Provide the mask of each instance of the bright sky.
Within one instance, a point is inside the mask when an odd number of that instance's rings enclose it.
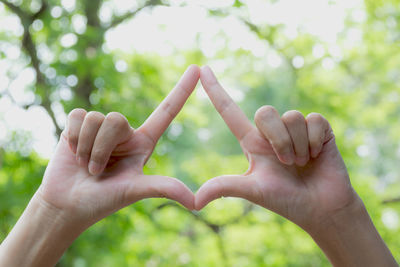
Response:
[[[264,43],[259,40],[244,27],[234,15],[223,18],[216,18],[208,15],[206,8],[224,7],[233,4],[231,0],[193,0],[188,2],[184,8],[178,5],[186,1],[172,1],[177,6],[171,7],[159,7],[142,11],[137,17],[106,33],[106,46],[112,50],[121,50],[128,53],[156,52],[162,55],[171,55],[173,50],[200,49],[211,61],[218,49],[222,49],[225,41],[221,39],[220,33],[224,32],[229,37],[228,48],[233,51],[240,48],[251,51],[255,56],[262,57],[266,56],[268,63],[272,66],[279,64],[279,58],[273,55],[267,55],[268,50]],[[281,23],[286,25],[285,34],[292,38],[296,37],[299,28],[320,38],[322,42],[330,44],[334,47],[338,33],[343,29],[345,15],[350,12],[354,19],[361,22],[366,17],[363,12],[361,0],[350,1],[344,0],[339,1],[305,0],[300,1],[284,0],[277,1],[273,4],[260,0],[246,0],[248,11],[243,12],[254,24],[274,24]],[[33,148],[42,156],[46,158],[50,157],[57,141],[54,137],[54,126],[45,111],[39,107],[32,108],[27,111],[20,108],[11,101],[9,97],[3,97],[0,101],[0,145],[6,141],[10,132],[16,129],[21,129],[31,133]],[[12,45],[0,41],[0,50],[5,51],[7,58],[0,58],[0,92],[7,88],[18,103],[26,103],[32,100],[33,94],[25,91],[26,86],[34,82],[34,73],[29,69],[21,70],[16,78],[11,82],[7,77],[7,73],[10,68],[18,68],[20,52],[18,44]],[[100,13],[102,21],[106,22],[114,11],[121,13],[134,7],[136,1],[122,0],[115,0],[104,5]],[[16,18],[6,13],[4,6],[0,3],[0,32],[6,31],[11,32],[18,36],[22,34],[21,26]],[[82,34],[85,30],[85,22],[82,16],[74,16],[73,25],[76,32]],[[61,44],[66,47],[72,46],[76,41],[76,34],[71,34],[61,37]],[[56,103],[53,107],[57,114],[57,118],[61,123],[66,122],[61,106]],[[64,9],[71,10],[75,8],[75,0],[61,0]],[[60,15],[61,7],[51,9],[52,16],[56,17]],[[302,58],[298,57],[293,62],[294,66],[301,67],[303,63]],[[316,47],[314,52],[317,57],[325,52],[321,48]],[[360,33],[355,29],[350,39],[357,40]],[[42,50],[43,55],[51,58],[51,51]],[[121,61],[117,67],[122,70],[127,67]],[[41,27],[40,22],[35,27]],[[74,77],[70,77],[73,83]]]
[[[248,31],[247,27],[243,26],[235,16],[218,19],[209,16],[205,8],[214,8],[217,1],[192,0],[186,7],[162,7],[156,8],[151,12],[143,12],[134,19],[108,32],[107,37],[107,44],[112,49],[120,49],[127,52],[134,51],[138,52],[153,51],[167,55],[171,53],[173,48],[183,49],[190,48],[201,48],[206,55],[212,56],[219,47],[214,44],[221,31],[230,36],[229,47],[233,50],[240,48],[248,49],[257,53],[260,49],[260,42]],[[324,42],[334,44],[338,33],[343,29],[344,19],[349,10],[355,10],[354,15],[359,20],[363,20],[365,16],[361,9],[363,1],[337,1],[305,0],[301,1],[281,0],[273,4],[269,4],[262,0],[247,0],[248,14],[251,21],[256,24],[282,24],[286,26],[285,34],[289,37],[296,37],[297,29],[301,28],[306,32],[316,35]],[[218,7],[229,6],[234,1],[218,1]],[[201,40],[200,45],[196,40],[199,35]],[[127,1],[116,1],[123,3]]]

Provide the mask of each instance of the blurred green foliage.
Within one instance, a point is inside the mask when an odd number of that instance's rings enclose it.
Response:
[[[17,16],[24,30],[22,36],[0,31],[0,44],[20,44],[23,53],[14,63],[35,70],[35,83],[25,90],[34,93],[34,99],[22,107],[41,106],[47,111],[56,127],[56,134],[60,134],[63,125],[57,120],[55,105],[61,105],[65,114],[77,107],[104,112],[117,111],[125,115],[134,127],[138,127],[165,96],[187,66],[193,63],[201,65],[224,60],[226,67],[223,73],[218,73],[224,85],[241,91],[243,96],[239,104],[250,118],[260,106],[267,104],[276,106],[281,113],[291,109],[298,109],[306,115],[311,112],[320,112],[331,122],[341,151],[350,173],[353,185],[364,201],[379,231],[397,259],[400,260],[399,198],[400,118],[400,2],[396,0],[364,0],[365,20],[360,21],[348,14],[345,28],[334,47],[299,29],[295,38],[288,38],[284,33],[284,25],[254,25],[246,15],[246,1],[236,1],[228,8],[210,10],[210,16],[220,19],[237,13],[239,20],[283,62],[277,67],[269,66],[265,57],[255,56],[251,51],[241,48],[233,52],[222,48],[214,57],[207,57],[199,50],[179,52],[179,60],[172,56],[162,57],[156,54],[125,54],[119,51],[111,52],[104,48],[104,39],[106,31],[132,18],[142,10],[170,4],[166,1],[138,1],[137,9],[114,15],[106,22],[100,20],[98,15],[100,6],[113,2],[108,0],[77,1],[74,10],[65,10],[57,0],[35,1],[2,1],[8,16]],[[192,213],[173,203],[162,199],[139,201],[96,224],[78,238],[60,261],[59,266],[328,266],[328,261],[307,234],[290,222],[266,210],[239,199],[223,199],[215,201],[202,211]],[[247,163],[238,144],[209,102],[193,95],[175,121],[160,141],[144,172],[178,177],[194,191],[209,178],[223,174],[240,173],[246,171]],[[7,143],[0,151],[0,240],[4,239],[40,183],[47,163],[32,150],[26,151],[31,138],[25,133],[10,133]],[[73,32],[78,38],[76,44],[68,48],[61,47],[59,37]],[[84,17],[87,25],[84,31],[75,34],[71,21],[77,15]],[[361,38],[357,43],[349,45],[349,37],[355,29],[361,32]],[[124,59],[128,66],[125,72],[116,72],[115,65],[119,59]],[[37,56],[47,50],[51,51],[52,59]],[[71,92],[71,98],[61,97],[64,89]],[[314,55],[316,49],[324,52],[318,56]],[[7,56],[0,50],[0,59]],[[10,69],[10,79],[14,72]]]

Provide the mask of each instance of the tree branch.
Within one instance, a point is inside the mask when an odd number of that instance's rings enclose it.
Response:
[[[36,20],[37,19],[47,10],[49,5],[48,5],[47,1],[43,0],[42,0],[42,4],[40,9],[34,14],[31,17],[32,21]]]
[[[149,0],[142,6],[136,9],[135,11],[129,12],[121,16],[114,18],[109,25],[101,26],[100,20],[98,16],[99,10],[101,6],[101,0],[84,0],[85,9],[85,14],[88,20],[88,26],[96,29],[98,35],[93,35],[85,36],[86,40],[86,45],[88,49],[92,49],[97,52],[101,47],[104,42],[104,35],[107,30],[118,25],[124,21],[128,19],[133,17],[146,7],[151,6],[158,5],[162,5],[161,0]],[[76,95],[83,101],[83,107],[86,109],[91,109],[92,105],[90,101],[90,96],[93,91],[96,90],[93,80],[93,74],[90,72],[86,72],[83,76],[79,78],[79,83],[73,90]]]
[[[97,27],[96,28],[100,26],[100,21],[98,16],[98,12],[100,8],[101,2],[101,0],[85,0],[87,1],[82,1],[84,2],[84,6],[85,14],[87,18],[87,24],[93,27]]]
[[[382,201],[383,204],[387,204],[392,203],[400,202],[400,197],[396,197],[396,198],[387,199]]]
[[[253,204],[247,204],[244,209],[242,214],[232,219],[225,223],[221,224],[216,224],[209,221],[203,217],[201,216],[196,212],[190,212],[190,214],[198,220],[205,224],[208,227],[215,233],[217,234],[221,231],[221,227],[222,229],[228,225],[234,224],[239,222],[247,215],[253,210],[254,206]],[[156,207],[155,210],[160,210],[166,207],[171,206],[175,207],[184,211],[188,211],[186,209],[180,206],[176,203],[171,201],[168,201]]]
[[[133,17],[144,8],[147,6],[143,6],[139,8],[132,12],[129,12],[121,16],[114,18],[114,19],[106,28],[107,31],[109,29],[115,27],[124,21],[128,19]]]
[[[240,216],[224,224],[215,224],[210,222],[206,219],[201,216],[196,212],[190,212],[176,203],[174,202],[169,201],[167,202],[162,204],[156,207],[155,210],[160,210],[166,207],[170,206],[175,207],[183,211],[188,212],[197,220],[205,224],[216,236],[217,241],[217,245],[220,251],[222,260],[223,260],[224,264],[224,266],[230,266],[229,263],[229,258],[227,255],[225,247],[224,241],[221,234],[221,229],[229,224],[237,223],[240,219],[238,218],[242,218],[250,211],[249,208],[245,208],[244,213]]]
[[[149,0],[142,6],[131,12],[129,12],[121,16],[117,17],[115,17],[113,21],[106,27],[105,26],[105,30],[115,27],[123,22],[128,19],[132,18],[138,13],[146,7],[160,5],[166,5],[159,0]]]
[[[14,13],[20,18],[24,31],[22,42],[22,46],[28,54],[31,59],[31,63],[36,73],[36,83],[44,92],[42,105],[45,109],[49,115],[53,122],[56,130],[56,133],[59,137],[63,129],[61,129],[56,120],[54,112],[51,108],[50,95],[50,88],[47,86],[44,75],[40,72],[40,62],[37,55],[37,50],[30,33],[29,28],[33,21],[39,16],[46,10],[48,6],[46,2],[42,2],[42,6],[38,12],[32,15],[24,11],[19,7],[5,0],[0,0],[3,3]]]
[[[21,23],[25,24],[24,23],[25,20],[29,18],[28,14],[26,13],[20,8],[12,3],[7,1],[8,0],[0,0],[0,2],[1,2],[6,6],[21,19]],[[23,19],[24,21],[22,21]]]

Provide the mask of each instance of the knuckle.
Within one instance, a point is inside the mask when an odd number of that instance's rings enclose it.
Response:
[[[171,103],[167,102],[163,102],[160,107],[161,107],[161,108],[170,118],[174,118],[177,114],[177,111],[176,111],[174,106]]]
[[[77,108],[73,109],[68,115],[68,117],[69,119],[74,118],[82,118],[82,120],[85,116],[87,112],[85,112],[87,111],[81,108]]]
[[[274,117],[279,116],[279,113],[274,106],[266,105],[261,107],[256,111],[255,116],[255,121],[266,120],[268,120]]]
[[[321,114],[317,113],[309,113],[307,117],[307,121],[310,122],[318,124],[322,124],[326,122],[326,120]]]
[[[95,111],[89,111],[91,112],[87,113],[85,120],[86,120],[91,123],[101,123],[104,119],[104,115],[102,113]]]
[[[285,112],[283,116],[282,117],[282,121],[283,119],[286,123],[293,124],[300,123],[305,121],[305,119],[302,113],[296,110],[291,110],[286,112]]]
[[[115,112],[112,112],[108,113],[105,119],[111,126],[116,128],[119,129],[123,129],[128,125],[128,121],[127,120],[121,113]]]
[[[224,98],[220,100],[216,107],[219,113],[222,114],[226,114],[224,113],[229,112],[229,110],[232,106],[233,102],[232,100],[227,98]],[[220,86],[219,83],[217,83],[213,86],[221,88],[221,84]],[[215,89],[218,90],[218,88]]]

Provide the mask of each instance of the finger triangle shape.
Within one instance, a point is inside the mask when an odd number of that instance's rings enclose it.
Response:
[[[203,66],[201,69],[200,76],[201,82],[212,103],[236,138],[241,143],[247,135],[251,134],[254,129],[252,124],[242,110],[238,107],[227,93],[218,82],[212,70],[207,66]],[[196,210],[200,210],[211,201],[218,198],[226,196],[238,197],[250,200],[251,201],[256,202],[256,198],[251,197],[257,195],[252,191],[257,188],[254,185],[254,181],[251,176],[243,175],[226,175],[212,178],[202,185],[196,194],[195,201],[195,206]]]
[[[240,197],[266,208],[294,221],[301,225],[303,221],[302,215],[290,210],[297,205],[306,205],[314,201],[318,206],[325,200],[325,210],[334,210],[339,204],[333,200],[334,194],[327,197],[326,189],[333,185],[337,187],[337,192],[343,192],[343,202],[350,201],[352,195],[351,190],[346,191],[351,186],[345,165],[337,148],[332,130],[328,122],[322,115],[315,113],[310,114],[305,118],[299,111],[289,111],[280,116],[278,111],[272,106],[264,106],[258,109],[254,119],[256,126],[252,124],[245,114],[220,85],[212,71],[208,66],[203,66],[200,72],[200,80],[212,103],[238,141],[249,162],[249,169],[243,175],[231,175],[212,178],[202,185],[195,196],[195,207],[197,211],[215,199],[225,196]]]
[[[159,175],[147,175],[143,174],[143,168],[153,151],[159,139],[179,112],[198,83],[200,72],[199,66],[190,65],[174,88],[139,128],[133,129],[126,118],[122,114],[115,112],[104,115],[99,112],[87,112],[82,109],[75,109],[69,113],[67,127],[62,134],[54,155],[51,160],[44,176],[43,183],[51,203],[57,203],[56,207],[68,202],[71,195],[81,196],[86,199],[101,199],[104,203],[108,203],[100,194],[106,192],[107,198],[118,207],[106,205],[99,207],[99,214],[103,217],[118,208],[124,207],[144,198],[163,197],[177,201],[190,210],[194,210],[194,194],[189,188],[176,178]],[[63,203],[60,196],[52,193],[60,184],[67,185],[61,190],[65,197]]]

